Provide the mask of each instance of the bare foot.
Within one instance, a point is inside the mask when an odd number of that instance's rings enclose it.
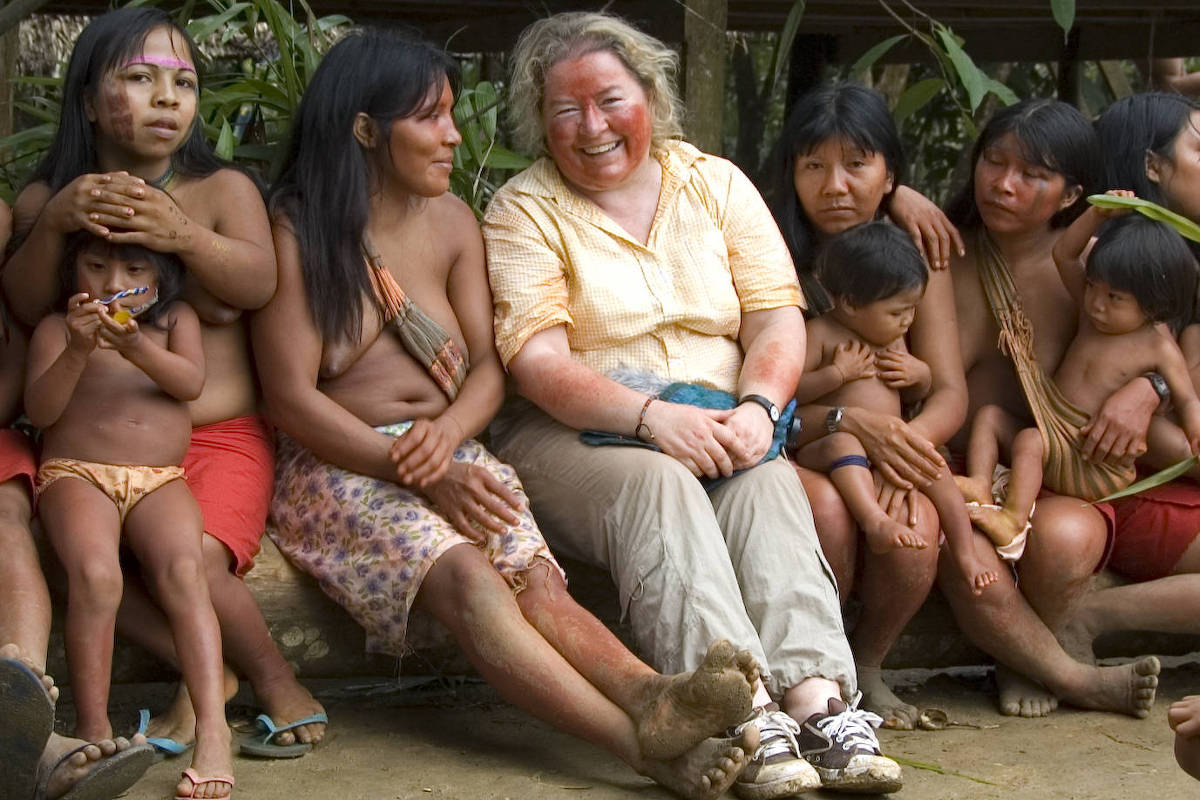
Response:
[[[61,797],[95,770],[100,769],[108,759],[133,747],[145,744],[145,738],[139,734],[128,740],[122,737],[102,740],[89,744],[82,740],[51,734],[39,764],[39,772],[51,771],[45,786],[45,797],[51,800]],[[87,745],[60,763],[63,756],[75,749]],[[151,765],[152,757],[145,760],[142,772]],[[133,784],[131,780],[125,788]]]
[[[277,681],[253,683],[255,695],[267,715],[271,717],[278,727],[324,712],[324,708],[296,678],[289,670],[285,675],[281,675]],[[316,744],[323,739],[326,729],[326,723],[311,723],[286,731],[281,731],[272,738],[272,744],[287,746],[297,742]]]
[[[898,548],[905,548],[924,549],[928,544],[912,529],[893,520],[885,514],[881,514],[877,517],[870,520],[860,521],[860,526],[865,535],[868,546],[873,553],[880,554],[886,553]]]
[[[645,760],[637,770],[685,800],[715,800],[731,787],[748,763],[749,753],[753,753],[759,745],[759,731],[753,726],[747,726],[740,736],[729,738],[707,738],[682,755],[672,760]]]
[[[1156,657],[1150,656],[1131,663],[1112,667],[1095,667],[1098,680],[1089,682],[1088,686],[1077,691],[1064,692],[1061,698],[1065,701],[1083,708],[1123,713],[1139,718],[1147,717],[1155,699],[1161,665]]]
[[[230,783],[217,780],[204,780],[232,775],[233,758],[231,748],[232,736],[227,725],[222,724],[215,730],[210,732],[197,727],[195,754],[191,766],[191,773],[185,772],[176,788],[176,795],[184,797],[211,800],[215,798],[225,798],[231,796],[232,788]],[[192,778],[193,773],[201,783],[195,783]]]
[[[1027,530],[1028,518],[1023,519],[1006,508],[1000,508],[990,505],[968,506],[968,516],[973,524],[989,537],[994,545],[1001,547],[1008,545],[1019,535]]]
[[[43,667],[25,654],[17,645],[11,643],[0,647],[0,658],[19,661],[31,670],[41,681],[52,703],[56,703],[59,696],[59,689],[55,684],[53,678],[45,674]]]
[[[913,730],[919,718],[919,709],[900,700],[885,683],[879,667],[866,667],[858,665],[858,686],[863,696],[859,707],[879,715],[883,720],[883,728],[903,730]]]
[[[1007,716],[1040,717],[1047,716],[1058,707],[1058,698],[1043,687],[1001,665],[996,665],[996,676],[999,692],[998,702],[1000,712]]]
[[[962,553],[952,547],[952,555],[960,571],[966,579],[974,595],[980,596],[985,588],[999,579],[999,575],[996,570],[988,568],[974,553],[974,537],[968,543],[971,552]]]
[[[952,478],[966,502],[973,502],[981,504],[991,504],[993,500],[991,489],[991,481],[980,478],[956,475]]]
[[[751,711],[753,690],[745,674],[745,659],[728,640],[718,639],[711,644],[703,662],[695,671],[671,676],[656,675],[648,680],[642,710],[633,714],[643,758],[661,760],[679,757],[707,738],[745,720]]]
[[[1177,762],[1182,769],[1194,778],[1200,779],[1200,696],[1191,695],[1173,703],[1168,710],[1168,720],[1171,728],[1175,733],[1174,751]]]
[[[147,738],[167,738],[184,745],[191,745],[195,739],[196,720],[192,701],[184,683],[180,681],[175,695],[169,708],[164,714],[152,717],[147,726],[146,734]],[[226,665],[223,669],[223,687],[225,702],[229,701],[237,694],[238,682],[236,675]]]

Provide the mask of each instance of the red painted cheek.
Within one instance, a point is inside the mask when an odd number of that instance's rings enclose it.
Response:
[[[619,111],[613,113],[610,119],[610,126],[616,131],[626,137],[626,151],[631,154],[640,154],[648,151],[651,138],[652,127],[649,111],[644,103],[631,103]]]
[[[109,113],[109,118],[114,137],[119,140],[128,142],[133,140],[133,115],[128,97],[122,88],[109,86],[103,90]]]

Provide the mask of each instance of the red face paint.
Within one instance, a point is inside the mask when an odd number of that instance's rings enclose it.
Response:
[[[568,182],[585,191],[603,191],[622,187],[649,158],[652,123],[646,91],[615,54],[608,51],[597,51],[554,64],[546,76],[542,115],[549,153]]]

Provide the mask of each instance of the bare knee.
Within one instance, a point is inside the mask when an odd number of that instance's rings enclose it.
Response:
[[[83,604],[93,610],[115,613],[120,603],[123,590],[123,578],[120,565],[118,561],[88,560],[71,570],[69,574],[69,601],[72,605]]]
[[[157,600],[167,610],[174,603],[191,605],[197,602],[209,602],[204,565],[200,557],[189,555],[172,558],[165,564],[147,573],[146,577]]]
[[[574,602],[568,591],[560,573],[547,562],[540,561],[525,573],[525,586],[516,597],[518,603],[526,614],[535,609],[545,607],[558,607],[567,602]]]
[[[513,603],[511,590],[479,549],[466,544],[451,547],[433,564],[422,583],[417,600],[446,625],[451,621],[486,610],[504,596]]]
[[[1032,517],[1033,533],[1021,562],[1021,571],[1056,572],[1067,578],[1092,574],[1104,551],[1107,535],[1106,523],[1101,513],[1073,498],[1050,496],[1041,499]]]

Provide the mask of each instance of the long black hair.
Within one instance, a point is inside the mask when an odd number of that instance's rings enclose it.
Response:
[[[104,257],[115,257],[125,261],[142,260],[152,265],[156,271],[158,285],[154,303],[139,316],[139,321],[156,325],[170,304],[181,298],[184,286],[185,267],[180,259],[174,254],[158,252],[139,245],[113,243],[84,230],[75,232],[68,238],[59,270],[60,296],[58,307],[65,308],[68,299],[78,291],[77,270],[77,260],[83,252],[98,252]]]
[[[1115,102],[1096,120],[1095,127],[1105,159],[1105,189],[1132,189],[1137,196],[1167,206],[1160,184],[1149,179],[1146,172],[1147,158],[1152,154],[1170,162],[1174,159],[1173,147],[1180,134],[1191,124],[1191,116],[1200,106],[1185,96],[1172,93],[1155,92],[1131,95]]]
[[[772,158],[773,185],[770,189],[770,207],[790,251],[812,312],[821,313],[829,307],[828,299],[813,275],[813,262],[818,237],[796,194],[794,176],[797,161],[830,139],[844,139],[867,153],[880,153],[892,178],[892,190],[884,199],[884,205],[904,178],[906,163],[900,137],[883,97],[876,92],[858,84],[842,83],[814,89],[799,99],[788,115]]]
[[[313,319],[325,338],[356,337],[361,333],[364,298],[375,299],[361,250],[362,237],[368,221],[370,166],[366,153],[353,134],[354,122],[360,112],[370,117],[378,125],[382,140],[389,143],[391,122],[417,113],[446,80],[456,93],[461,79],[457,62],[440,48],[412,36],[365,29],[345,37],[329,51],[311,79],[293,121],[288,152],[281,176],[271,195],[271,213],[287,216],[299,244],[304,280]]]
[[[93,124],[88,117],[85,104],[96,97],[100,81],[123,63],[141,53],[147,36],[155,29],[164,27],[178,34],[186,44],[191,58],[199,73],[199,51],[187,32],[166,11],[151,7],[127,7],[105,13],[91,21],[75,41],[63,85],[63,98],[59,125],[52,144],[35,169],[30,182],[45,182],[54,193],[79,176],[99,169]],[[218,159],[204,136],[198,117],[180,148],[171,156],[172,168],[179,174],[194,177],[204,177],[228,165]]]
[[[1078,217],[1087,207],[1086,197],[1098,190],[1103,174],[1103,164],[1096,135],[1091,124],[1074,106],[1053,99],[1029,99],[997,111],[977,140],[971,154],[967,183],[948,205],[947,217],[962,230],[977,229],[982,223],[975,197],[975,168],[983,151],[1010,132],[1018,142],[1023,160],[1043,167],[1064,177],[1066,188],[1079,187],[1081,194],[1072,205],[1055,213],[1049,221],[1051,228],[1064,227]]]

